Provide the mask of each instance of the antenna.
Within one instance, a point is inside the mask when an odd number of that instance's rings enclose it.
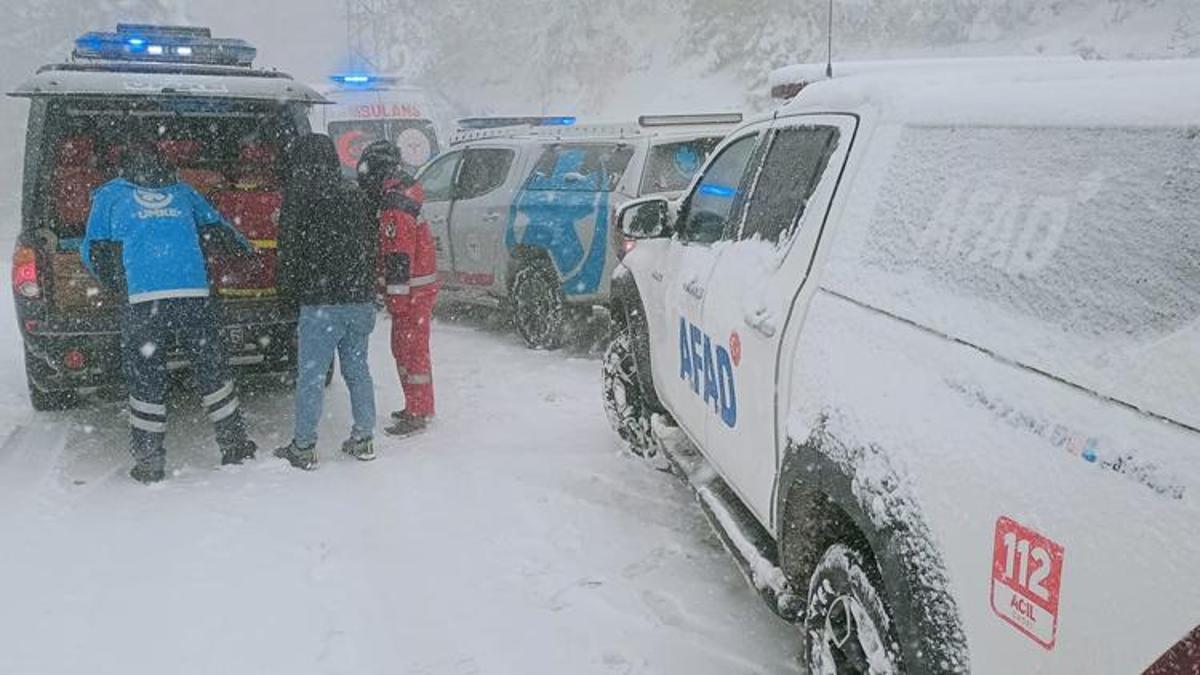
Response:
[[[827,42],[827,62],[825,75],[828,79],[832,79],[833,75],[832,57],[833,41],[833,26],[834,0],[829,0],[828,13]]]

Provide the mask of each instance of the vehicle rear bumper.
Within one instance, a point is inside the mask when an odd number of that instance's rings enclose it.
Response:
[[[26,364],[30,385],[44,392],[71,391],[86,393],[100,389],[124,385],[119,312],[105,312],[84,316],[42,316],[32,323],[23,322],[22,332],[28,357]],[[294,311],[277,303],[238,302],[223,303],[221,331],[230,365],[243,372],[264,374],[289,372],[294,369],[296,348],[296,317]],[[168,346],[167,368],[172,371],[185,370],[191,366],[177,345]],[[83,354],[84,367],[72,369],[67,367],[67,355],[73,351]]]

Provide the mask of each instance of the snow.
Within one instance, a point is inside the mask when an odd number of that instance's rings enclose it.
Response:
[[[211,434],[196,403],[182,399],[168,435],[170,480],[149,489],[127,478],[126,424],[118,403],[104,403],[64,414],[34,414],[27,405],[19,350],[8,350],[0,364],[0,529],[4,541],[0,565],[0,673],[392,673],[417,674],[520,673],[761,674],[794,672],[799,633],[773,615],[745,583],[682,483],[623,454],[601,411],[598,362],[586,355],[530,352],[510,334],[485,331],[473,324],[436,322],[434,346],[441,415],[427,436],[401,441],[378,437],[376,462],[360,464],[334,451],[350,422],[341,381],[330,389],[318,472],[302,474],[268,454],[290,436],[290,397],[283,391],[248,392],[242,396],[252,434],[263,448],[258,460],[241,468],[219,469]],[[376,332],[372,355],[383,412],[399,405],[383,326]],[[18,341],[12,320],[0,324],[7,340]],[[0,314],[13,316],[7,288]]]
[[[733,516],[728,511],[723,504],[708,487],[700,487],[697,492],[700,498],[712,511],[723,531],[725,531],[739,554],[743,556],[750,568],[751,575],[750,582],[759,590],[770,590],[780,597],[790,593],[790,587],[782,570],[764,557],[758,549],[744,534]]]
[[[894,69],[882,65],[866,67],[861,72],[812,83],[782,109],[788,112],[871,111],[881,119],[918,124],[991,124],[999,126],[1063,125],[1077,126],[1179,126],[1196,124],[1200,117],[1200,98],[1190,94],[1200,88],[1200,59],[1188,59],[1102,62],[1065,59],[1021,59],[902,62]]]
[[[831,259],[829,287],[993,351],[1005,358],[1055,374],[1104,395],[1196,427],[1195,402],[1200,396],[1194,369],[1196,342],[1190,339],[1200,319],[1200,295],[1193,284],[1198,250],[1188,229],[1200,213],[1194,187],[1200,172],[1195,153],[1198,141],[1193,129],[1095,128],[936,128],[912,126],[876,132],[872,152],[857,180]]]

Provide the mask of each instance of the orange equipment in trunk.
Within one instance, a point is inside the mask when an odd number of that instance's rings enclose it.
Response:
[[[212,195],[213,204],[254,246],[256,253],[253,258],[225,258],[214,261],[210,274],[217,292],[224,297],[258,297],[275,294],[276,288],[276,267],[279,214],[283,198],[279,178],[275,170],[277,154],[273,147],[257,144],[249,144],[242,147],[237,166],[237,174],[232,187]]]

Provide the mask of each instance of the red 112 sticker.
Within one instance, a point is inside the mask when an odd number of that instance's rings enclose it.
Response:
[[[1046,649],[1053,649],[1056,639],[1059,609],[1059,595],[1064,555],[1063,546],[1007,517],[1001,517],[997,520],[995,532],[991,593],[991,605],[996,614]]]

